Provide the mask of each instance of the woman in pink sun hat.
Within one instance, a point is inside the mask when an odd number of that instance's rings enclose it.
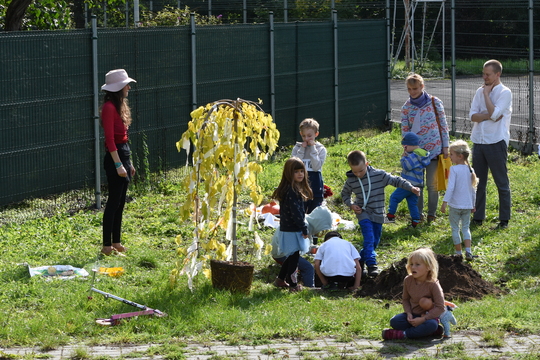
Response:
[[[136,81],[128,76],[127,72],[123,69],[116,69],[108,72],[105,78],[106,82],[101,88],[105,93],[103,104],[101,108],[101,123],[104,129],[106,153],[104,160],[104,166],[108,182],[109,195],[103,217],[103,246],[100,252],[105,255],[109,255],[114,252],[125,252],[126,248],[121,244],[121,234],[122,218],[126,197],[128,185],[135,173],[135,169],[130,160],[131,152],[128,143],[128,129],[132,121],[131,114],[127,99],[128,93],[131,88],[129,84]]]

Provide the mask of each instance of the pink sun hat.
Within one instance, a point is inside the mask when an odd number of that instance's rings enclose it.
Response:
[[[131,82],[137,82],[128,76],[127,72],[123,69],[116,69],[108,72],[105,77],[106,82],[101,88],[102,90],[112,92],[117,92],[121,90],[128,84]]]

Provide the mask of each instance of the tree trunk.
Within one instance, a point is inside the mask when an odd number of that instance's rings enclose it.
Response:
[[[79,29],[81,28],[85,28],[84,4],[84,0],[74,0],[71,5],[71,9],[73,16],[73,20],[75,24],[75,28]]]
[[[30,4],[31,4],[32,0],[12,0],[6,12],[5,28],[3,29],[6,31],[16,31],[21,29],[23,19],[27,9]]]

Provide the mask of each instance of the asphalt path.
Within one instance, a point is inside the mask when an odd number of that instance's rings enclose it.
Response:
[[[473,77],[461,77],[456,80],[456,89],[455,114],[452,118],[452,103],[451,99],[452,85],[450,80],[426,80],[425,88],[428,93],[438,97],[443,101],[449,127],[458,133],[471,134],[472,124],[469,118],[469,112],[471,103],[477,88],[482,85],[481,75]],[[513,142],[522,143],[526,142],[529,134],[529,77],[525,76],[501,77],[502,83],[511,89],[513,96],[513,109],[510,132],[510,136]],[[400,110],[408,95],[404,80],[392,80],[390,88],[391,94],[392,121],[400,122]],[[540,127],[540,117],[536,113],[540,110],[535,108],[533,134],[531,134],[534,143],[539,143]],[[534,104],[538,104],[540,100],[540,76],[534,76]]]

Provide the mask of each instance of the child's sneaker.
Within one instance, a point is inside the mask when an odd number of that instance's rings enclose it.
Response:
[[[385,340],[400,340],[405,339],[405,335],[404,331],[392,329],[384,329],[382,332],[382,338]]]
[[[466,252],[465,257],[465,258],[467,261],[471,261],[478,257],[477,255],[474,255],[470,252]]]
[[[422,222],[419,220],[413,220],[411,221],[411,225],[414,229],[415,228]]]
[[[395,223],[395,215],[389,213],[386,215],[385,222],[386,223]]]
[[[373,266],[368,266],[368,277],[374,277],[378,276],[380,272],[377,266],[378,265],[371,265]]]
[[[274,284],[275,287],[282,288],[289,287],[289,284],[285,281],[277,277],[276,278],[273,284]]]

